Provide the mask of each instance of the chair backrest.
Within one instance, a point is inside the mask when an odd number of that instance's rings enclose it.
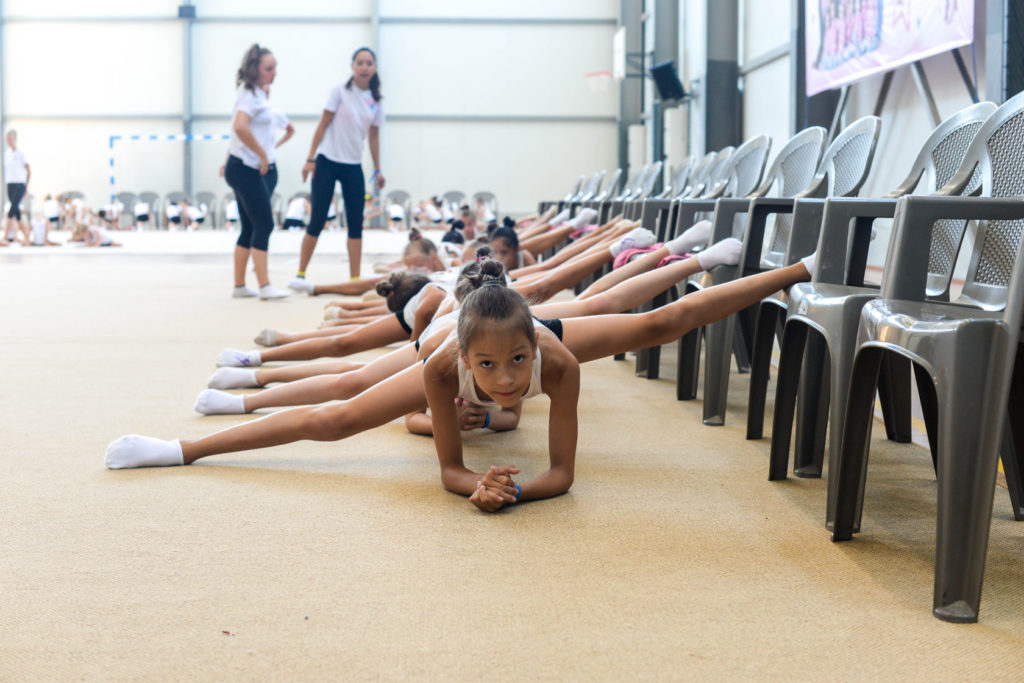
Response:
[[[605,169],[597,172],[589,178],[575,199],[575,201],[588,201],[596,194],[606,172]]]
[[[443,201],[448,204],[456,204],[460,207],[465,203],[466,195],[463,191],[446,191],[442,196]]]
[[[825,146],[827,132],[824,128],[815,126],[803,130],[794,135],[779,152],[764,176],[764,183],[753,192],[759,196],[792,197],[810,185]]]
[[[948,183],[963,164],[968,148],[986,120],[998,108],[993,102],[982,102],[955,113],[940,124],[925,141],[906,179],[886,197],[900,197],[911,192],[935,194]],[[956,257],[965,234],[967,220],[945,219],[936,222],[933,227],[930,247],[926,296],[933,299],[948,300]],[[977,191],[981,183],[980,169],[975,169],[970,182],[959,194],[970,195]]]
[[[159,200],[159,195],[155,192],[149,191],[145,191],[138,194],[138,199],[142,202],[146,203],[150,206],[151,210],[154,208],[154,204]]]
[[[795,197],[855,196],[868,175],[879,135],[881,122],[877,116],[866,116],[852,123],[841,132],[825,151],[813,177],[806,187],[796,193]],[[762,259],[762,266],[778,267],[785,264],[785,256],[792,227],[792,214],[776,214],[769,248]]]
[[[482,200],[496,215],[498,211],[498,205],[496,196],[493,192],[487,191],[478,191],[471,196],[474,203],[478,200]]]
[[[385,202],[388,204],[398,204],[404,207],[411,202],[411,194],[403,190],[391,190],[385,197]],[[308,193],[300,193],[308,198],[309,197]]]
[[[604,189],[593,198],[594,201],[604,201],[611,197],[615,196],[619,191],[619,186],[622,178],[623,172],[621,168],[615,170],[610,181],[606,184]]]
[[[732,154],[724,182],[719,183],[718,189],[723,196],[736,197],[745,197],[755,190],[761,183],[771,145],[771,138],[765,134],[746,141]]]
[[[709,152],[697,163],[693,167],[690,173],[688,185],[676,196],[682,198],[684,197],[691,198],[699,196],[703,191],[705,185],[706,185],[709,172],[717,157],[718,152]]]
[[[651,168],[640,189],[640,192],[636,199],[642,199],[651,195],[657,183],[660,178],[663,166],[663,162],[660,160],[652,164]]]
[[[58,196],[61,202],[68,200],[75,199],[85,199],[84,193],[77,191],[65,191]]]
[[[190,201],[187,194],[181,191],[174,191],[168,193],[165,197],[166,202],[171,202],[180,203],[183,201]]]
[[[580,194],[583,184],[585,181],[585,177],[582,173],[577,179],[575,184],[572,189],[562,200],[566,202],[573,201]]]
[[[713,196],[714,189],[720,184],[726,181],[732,157],[735,151],[735,147],[729,146],[719,150],[715,159],[709,168],[704,186],[701,191],[700,196],[705,197],[709,197]]]
[[[687,186],[692,172],[697,163],[697,159],[695,155],[691,155],[685,159],[677,170],[671,182],[671,186],[668,189],[668,196],[675,196],[680,194]]]
[[[968,192],[976,174],[980,174],[982,196],[1004,198],[1024,196],[1024,93],[1020,93],[996,109],[981,127],[968,149],[963,163],[951,181],[938,191],[943,195]],[[987,310],[999,310],[1007,307],[1016,256],[1024,233],[1024,220],[979,221],[964,287],[957,301]],[[1020,301],[1015,301],[1009,312],[1013,331],[1020,328]],[[1018,271],[1016,289],[1022,289],[1021,275]],[[1017,291],[1014,297],[1024,296]]]
[[[124,191],[126,192],[120,192],[115,195],[115,200],[121,203],[122,208],[118,216],[118,225],[121,227],[127,227],[133,224],[135,218],[133,208],[136,201],[136,197],[135,193]]]
[[[640,170],[630,177],[623,187],[621,192],[613,198],[617,201],[621,201],[630,198],[634,195],[634,190],[646,175],[649,169],[649,164],[643,166]]]

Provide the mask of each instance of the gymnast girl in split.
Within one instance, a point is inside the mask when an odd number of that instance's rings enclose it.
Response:
[[[340,440],[427,407],[431,409],[433,430],[443,484],[447,490],[467,496],[478,509],[493,512],[509,504],[561,495],[573,484],[578,424],[579,364],[639,347],[665,343],[744,308],[789,285],[810,279],[814,255],[794,265],[739,279],[693,293],[661,308],[642,314],[597,316],[540,322],[533,318],[521,295],[505,287],[501,265],[491,260],[480,266],[480,288],[467,295],[459,311],[457,329],[435,348],[420,347],[420,362],[340,404],[286,410],[194,440],[164,440],[135,435],[120,437],[108,447],[104,463],[111,469],[188,464],[216,454],[275,446],[302,440]],[[549,425],[549,469],[521,485],[514,479],[521,471],[513,464],[492,465],[483,475],[463,465],[457,399],[510,411],[522,400],[541,393],[551,398]]]
[[[433,334],[447,335],[455,325],[454,306],[440,312],[420,336],[419,341],[408,344],[365,365],[336,366],[333,362],[316,363],[303,366],[262,370],[226,367],[219,368],[210,379],[208,386],[196,399],[195,410],[203,414],[240,414],[271,407],[307,405],[351,398],[376,383],[414,363],[420,346]],[[736,264],[739,252],[740,241],[730,238],[712,246],[694,258],[679,261],[637,276],[583,299],[530,306],[531,312],[540,319],[561,319],[623,312],[644,304],[661,292],[692,275],[717,265]],[[227,393],[221,389],[248,388],[276,381],[289,384],[245,395]],[[472,282],[472,265],[465,269],[453,296],[454,302],[460,302],[468,293],[467,276]],[[417,433],[426,433],[421,427]]]

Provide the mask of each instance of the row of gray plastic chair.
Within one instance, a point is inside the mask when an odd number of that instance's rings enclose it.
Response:
[[[772,268],[784,267],[817,250],[819,256],[813,280],[767,299],[756,309],[708,327],[705,368],[705,423],[723,423],[730,350],[735,349],[740,369],[752,358],[747,438],[761,437],[771,348],[784,319],[769,472],[772,480],[786,477],[791,424],[797,412],[796,474],[821,477],[827,425],[829,452],[825,523],[841,541],[859,530],[875,394],[881,394],[888,437],[898,441],[909,441],[909,381],[912,362],[938,480],[934,615],[953,622],[977,621],[997,465],[1001,453],[1015,519],[1024,519],[1024,361],[1019,338],[1024,304],[1024,93],[997,108],[992,103],[977,104],[947,119],[925,142],[908,178],[884,198],[855,199],[870,169],[880,124],[873,116],[852,123],[824,152],[824,129],[802,131],[783,148],[757,190],[734,198],[725,187],[716,198],[676,197],[666,206],[664,191],[644,209],[645,221],[670,228],[658,237],[667,238],[692,224],[699,211],[713,211],[713,242],[733,234],[745,242],[738,267],[719,266],[685,287],[691,290]],[[873,220],[896,217],[880,290],[865,286],[866,255]],[[679,398],[696,395],[696,352],[700,330],[680,342]],[[956,301],[949,302],[953,269],[962,248],[967,220],[979,221],[966,281]],[[696,185],[721,156],[740,152],[721,149],[690,165],[690,183]],[[766,239],[766,218],[777,218]]]

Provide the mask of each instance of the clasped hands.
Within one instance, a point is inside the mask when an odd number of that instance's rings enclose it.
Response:
[[[494,512],[507,504],[516,502],[517,488],[511,475],[520,473],[520,469],[512,465],[502,466],[496,466],[492,465],[478,482],[475,490],[470,496],[470,501],[480,510],[488,512]]]

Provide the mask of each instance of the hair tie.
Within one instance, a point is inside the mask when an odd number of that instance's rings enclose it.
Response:
[[[500,277],[492,275],[484,275],[482,281],[482,287],[499,286],[503,286],[504,282]]]
[[[409,238],[410,242],[422,238],[421,234],[417,232],[418,233],[414,233],[410,234]]]

